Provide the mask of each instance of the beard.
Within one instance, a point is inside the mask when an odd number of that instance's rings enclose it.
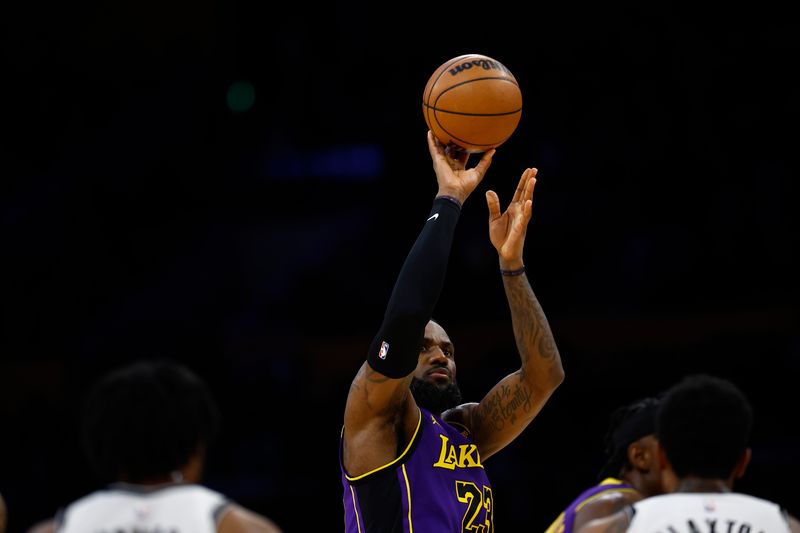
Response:
[[[453,381],[444,386],[437,385],[433,383],[413,377],[411,382],[410,389],[417,405],[438,415],[445,411],[462,403],[462,398],[460,390],[456,382]]]

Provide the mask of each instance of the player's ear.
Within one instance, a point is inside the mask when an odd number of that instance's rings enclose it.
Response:
[[[752,451],[749,447],[745,449],[740,458],[734,471],[734,479],[738,479],[743,476],[752,457]]]
[[[644,439],[639,439],[629,445],[627,451],[629,463],[638,470],[647,471],[653,466],[654,457],[653,456],[654,451],[651,446],[648,446]]]

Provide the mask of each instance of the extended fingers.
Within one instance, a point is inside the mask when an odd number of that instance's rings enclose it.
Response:
[[[488,190],[485,195],[489,212],[489,221],[494,220],[501,216],[500,213],[501,211],[499,198],[497,194],[492,190]]]
[[[531,198],[527,191],[530,179],[535,177],[537,173],[537,168],[526,168],[522,174],[518,183],[512,202],[519,202],[526,198]]]
[[[533,193],[537,180],[535,177],[535,171],[532,176],[528,179],[525,186],[525,190],[522,199],[523,201],[532,200]]]

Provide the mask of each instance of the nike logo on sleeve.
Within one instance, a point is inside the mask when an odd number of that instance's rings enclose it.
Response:
[[[440,213],[435,213],[427,219],[428,221],[432,220],[436,220],[438,218],[439,214]]]

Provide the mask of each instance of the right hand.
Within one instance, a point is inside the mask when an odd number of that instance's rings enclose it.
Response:
[[[465,151],[446,147],[437,139],[430,129],[427,134],[429,149],[437,179],[439,189],[436,196],[450,196],[459,200],[462,204],[483,179],[490,165],[496,150],[492,149],[483,153],[481,159],[475,167],[467,169],[466,165],[470,154]]]

